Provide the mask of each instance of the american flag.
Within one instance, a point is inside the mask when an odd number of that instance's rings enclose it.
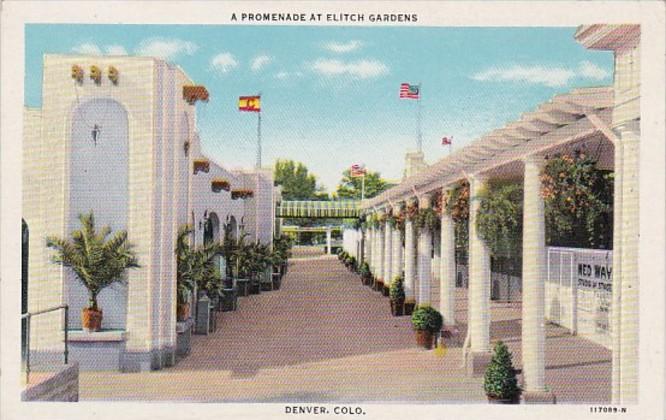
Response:
[[[360,177],[365,176],[366,172],[365,166],[361,164],[353,164],[350,169],[350,176],[353,177]]]
[[[400,87],[400,99],[420,99],[420,85],[412,85],[408,83],[402,83]]]
[[[452,143],[453,138],[452,136],[450,137],[444,137],[443,136],[441,145],[451,145]]]

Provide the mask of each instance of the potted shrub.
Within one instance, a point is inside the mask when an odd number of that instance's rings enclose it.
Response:
[[[188,243],[188,235],[192,232],[188,225],[180,228],[177,236],[175,253],[177,262],[176,272],[177,294],[176,305],[177,321],[186,321],[190,314],[190,305],[192,292],[195,282],[192,276],[191,267],[193,260],[192,250]]]
[[[366,285],[371,285],[372,283],[372,275],[370,271],[369,266],[367,262],[363,262],[360,267],[359,269],[359,273],[361,277],[362,284]]]
[[[89,292],[89,302],[87,307],[83,308],[81,316],[83,329],[88,332],[101,330],[103,311],[98,307],[97,296],[102,290],[114,283],[123,281],[123,275],[127,269],[139,267],[137,259],[132,249],[132,245],[127,241],[127,231],[117,231],[110,239],[111,229],[107,226],[102,228],[98,233],[95,228],[93,211],[89,213],[79,215],[81,228],[72,232],[69,240],[52,236],[47,238],[47,247],[54,249],[53,262],[60,264],[71,269]]]
[[[417,345],[418,345],[426,349],[432,349],[435,336],[435,334],[441,330],[443,321],[441,314],[429,305],[419,305],[414,311],[411,319],[413,327],[416,333]]]
[[[402,316],[404,312],[404,306],[405,296],[403,284],[403,280],[402,276],[396,276],[391,283],[389,288],[389,292],[391,312],[393,316]]]
[[[514,404],[518,403],[521,394],[521,390],[518,384],[515,370],[512,363],[512,356],[504,342],[498,341],[495,346],[492,358],[484,374],[484,390],[490,403],[507,404]]]

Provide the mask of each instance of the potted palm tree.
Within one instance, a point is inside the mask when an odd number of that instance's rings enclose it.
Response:
[[[393,316],[402,316],[404,312],[404,306],[405,296],[403,284],[403,280],[402,276],[396,276],[390,285],[389,292],[391,312]]]
[[[137,259],[127,238],[127,230],[118,231],[110,238],[111,230],[107,225],[98,231],[96,230],[93,212],[79,215],[81,228],[72,232],[70,238],[66,239],[53,236],[49,236],[46,241],[47,247],[55,250],[52,261],[71,269],[89,292],[89,301],[88,306],[82,309],[82,328],[88,332],[101,330],[103,312],[98,306],[97,297],[102,290],[114,283],[124,281],[123,275],[127,269],[139,267]]]
[[[360,267],[359,272],[362,282],[364,285],[369,286],[372,284],[372,275],[369,266],[367,262],[363,262]]]
[[[515,370],[512,363],[512,356],[507,347],[502,341],[498,341],[495,345],[491,361],[486,369],[484,376],[484,389],[488,399],[489,403],[502,404],[518,404],[521,393],[521,389],[518,384]]]
[[[432,349],[435,336],[435,334],[441,330],[443,322],[443,319],[440,313],[429,305],[420,305],[413,311],[411,320],[413,327],[416,333],[417,345],[426,349]]]
[[[192,265],[194,261],[192,249],[188,242],[188,236],[191,232],[190,226],[185,225],[180,228],[177,237],[175,250],[177,263],[177,297],[176,301],[177,309],[177,321],[185,321],[189,317],[191,296],[195,285],[195,281],[192,276]]]

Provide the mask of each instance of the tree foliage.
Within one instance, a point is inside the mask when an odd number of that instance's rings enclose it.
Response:
[[[337,188],[336,194],[339,198],[354,199],[360,200],[363,184],[363,177],[351,177],[350,170],[348,169],[342,172],[342,178]],[[365,176],[364,186],[365,190],[364,198],[371,198],[379,194],[389,188],[391,185],[380,176],[379,172],[368,171]]]
[[[282,187],[282,196],[284,200],[324,200],[328,199],[328,195],[324,192],[322,187],[318,187],[316,181],[316,176],[309,172],[308,168],[302,163],[291,160],[277,160],[274,169],[274,184]]]
[[[597,169],[596,160],[580,152],[576,152],[573,156],[567,155],[554,156],[549,159],[541,175],[542,188],[541,193],[545,203],[547,244],[555,246],[612,249],[613,203],[613,176],[611,172]]]
[[[89,308],[97,310],[97,296],[105,288],[116,282],[123,282],[123,274],[127,269],[139,267],[137,259],[127,238],[127,230],[119,231],[109,238],[111,231],[110,227],[106,226],[97,231],[95,225],[93,211],[89,213],[79,215],[81,228],[72,232],[71,237],[67,239],[51,236],[46,239],[46,246],[55,250],[52,261],[71,269],[89,292]]]
[[[493,256],[498,257],[514,257],[519,255],[522,251],[523,192],[522,186],[518,184],[503,184],[489,187],[479,195],[480,203],[476,217],[479,234],[487,244]]]

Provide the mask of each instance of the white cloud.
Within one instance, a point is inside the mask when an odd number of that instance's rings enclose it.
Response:
[[[107,55],[117,55],[115,56],[124,55],[128,55],[127,51],[126,50],[123,46],[119,45],[109,45],[105,47],[105,51]]]
[[[218,54],[211,59],[210,66],[211,69],[223,74],[227,73],[236,68],[239,63],[231,53],[225,52]]]
[[[346,62],[341,60],[333,59],[319,59],[310,65],[311,70],[325,76],[349,76],[358,79],[366,79],[381,76],[389,73],[389,69],[385,64],[379,61],[372,59],[366,59]]]
[[[521,82],[531,84],[539,84],[551,87],[560,87],[568,85],[574,78],[589,79],[598,81],[608,77],[609,73],[605,70],[588,61],[582,61],[576,69],[561,67],[549,67],[541,65],[526,66],[522,65],[513,65],[506,67],[498,66],[473,74],[471,78],[478,81],[504,81]]]
[[[182,55],[192,55],[198,48],[198,46],[192,42],[179,39],[171,39],[156,37],[143,40],[138,46],[135,52],[139,55],[149,56],[162,58],[168,60],[173,60]]]
[[[303,76],[303,73],[299,71],[294,72],[280,71],[274,75],[274,78],[281,80],[285,80],[291,78],[298,78]]]
[[[100,55],[102,54],[101,50],[96,44],[87,42],[88,43],[83,43],[72,48],[72,51],[79,54],[90,55]]]
[[[251,70],[255,72],[259,71],[267,65],[272,61],[271,57],[270,57],[266,55],[259,55],[254,58],[251,63]]]
[[[357,40],[351,40],[347,42],[337,42],[333,41],[325,44],[324,48],[332,52],[337,53],[347,53],[358,49],[362,47],[363,43]]]
[[[602,80],[610,76],[609,72],[602,68],[588,61],[582,61],[579,65],[579,73],[582,77],[595,80]]]

